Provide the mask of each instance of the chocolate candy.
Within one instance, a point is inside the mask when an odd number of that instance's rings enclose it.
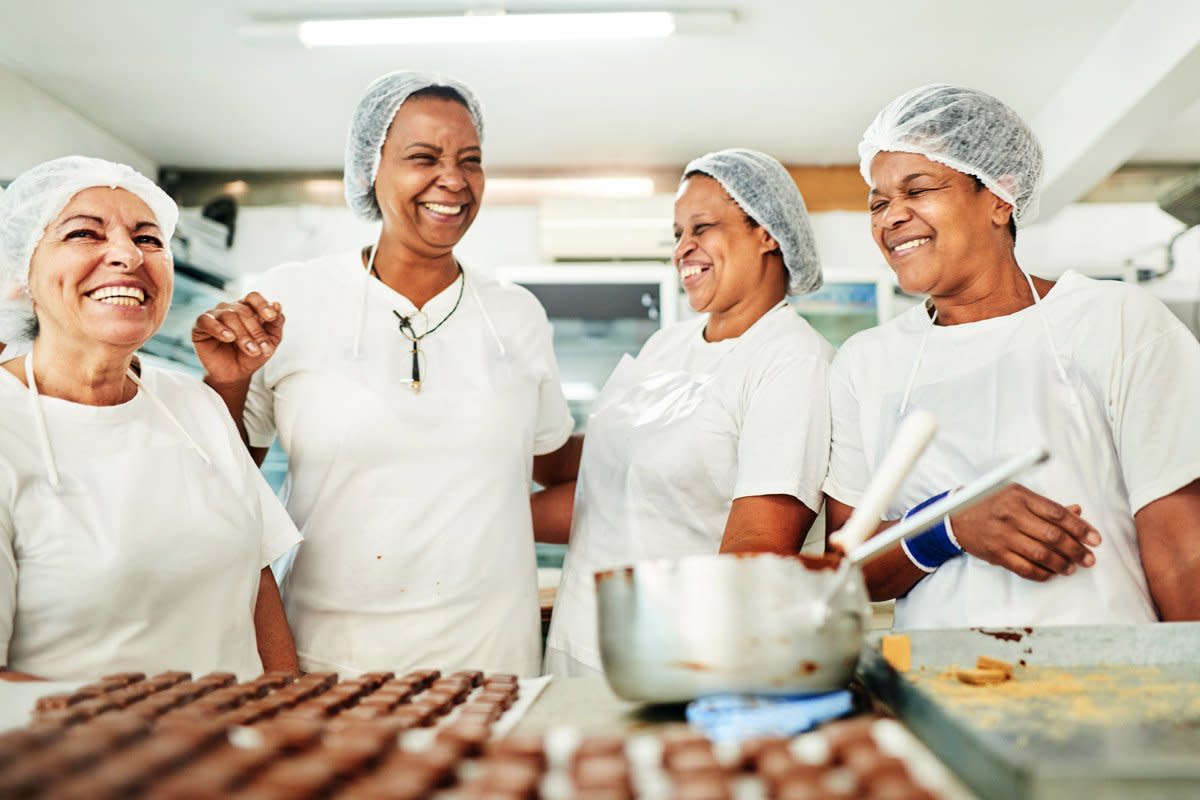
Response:
[[[436,735],[436,740],[446,742],[458,747],[463,754],[469,757],[477,756],[482,752],[484,744],[490,736],[490,725],[469,721],[454,721],[439,730]]]
[[[699,775],[693,775],[674,779],[671,796],[675,800],[731,800],[732,792],[728,781],[721,776]]]
[[[482,684],[484,677],[484,672],[477,670],[460,670],[451,674],[451,677],[465,678],[471,687],[477,687]]]
[[[537,767],[540,771],[545,769],[547,761],[544,739],[541,735],[526,734],[509,736],[501,739],[492,739],[485,743],[484,748],[485,755],[490,758],[513,759],[520,759],[528,761]]]

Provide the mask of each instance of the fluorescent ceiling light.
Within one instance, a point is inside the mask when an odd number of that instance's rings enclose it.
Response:
[[[308,47],[469,42],[558,41],[597,39],[659,38],[671,35],[676,29],[675,14],[664,11],[610,12],[523,14],[472,14],[457,16],[402,17],[362,19],[312,20],[299,23],[299,39]]]
[[[485,198],[489,195],[575,196],[604,197],[641,197],[653,195],[655,182],[649,177],[628,177],[603,177],[525,178],[503,177],[491,178],[486,181]]]

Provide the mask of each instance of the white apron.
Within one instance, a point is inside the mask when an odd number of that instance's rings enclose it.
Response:
[[[749,332],[735,340],[704,373],[647,369],[626,354],[597,398],[589,417],[575,495],[570,542],[547,641],[547,671],[577,675],[601,671],[594,571],[654,558],[672,558],[718,552],[725,523],[688,516],[689,497],[707,497],[733,483],[731,475],[711,475],[704,434],[705,395],[722,362],[749,336]]]
[[[935,329],[932,321],[923,338],[904,394],[897,393],[882,402],[876,458],[886,451],[905,412],[919,408],[935,414],[939,431],[888,510],[889,518],[898,518],[906,509],[939,492],[967,483],[1000,463],[1033,447],[1045,446],[1051,454],[1049,462],[1018,480],[1029,489],[1063,505],[1080,504],[1083,517],[1101,533],[1102,544],[1094,550],[1096,564],[1067,576],[1057,575],[1045,582],[1029,581],[1003,568],[966,554],[947,561],[896,603],[896,628],[919,628],[1143,623],[1157,619],[1141,565],[1133,518],[1099,388],[1088,386],[1079,368],[1056,351],[1044,309],[1029,277],[1035,305],[1009,316],[982,322],[995,329],[988,341],[988,354],[967,346],[956,357],[978,360],[979,367],[945,380],[921,363],[929,335],[939,336],[943,353],[951,350],[956,326]]]
[[[25,359],[31,409],[47,474],[18,496],[13,513],[19,571],[16,616],[8,657],[9,668],[59,679],[85,680],[116,671],[233,671],[243,680],[261,673],[253,620],[260,574],[262,523],[260,511],[222,477],[168,409],[130,372],[140,391],[128,403],[106,409],[96,422],[107,426],[162,412],[180,435],[164,437],[149,449],[120,448],[99,459],[56,437],[52,422],[64,401],[38,396],[30,355]]]
[[[401,297],[388,291],[385,314],[391,329],[369,328],[368,336],[393,338],[393,348],[372,345],[351,358],[332,356],[327,370],[290,379],[278,389],[305,398],[278,420],[281,439],[305,462],[350,460],[359,466],[345,479],[330,478],[291,488],[312,510],[304,525],[305,541],[282,588],[303,669],[353,673],[384,668],[400,672],[419,667],[472,668],[531,676],[539,673],[540,618],[528,493],[539,384],[535,376],[506,350],[468,276],[461,306],[478,310],[491,335],[466,337],[462,308],[421,345],[429,354],[420,394],[411,390],[411,358],[390,311]],[[320,440],[296,434],[317,425],[327,428]],[[350,504],[356,511],[353,525],[338,514]]]

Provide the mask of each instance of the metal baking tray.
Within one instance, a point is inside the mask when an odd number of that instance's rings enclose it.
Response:
[[[908,631],[913,669],[900,674],[882,658],[879,634],[872,636],[860,659],[857,677],[983,799],[996,800],[1014,798],[1104,800],[1108,798],[1200,798],[1200,622],[1131,626],[1073,626],[1037,628]],[[952,676],[953,667],[973,667],[981,654],[1017,664],[1014,680],[989,687],[968,686]]]

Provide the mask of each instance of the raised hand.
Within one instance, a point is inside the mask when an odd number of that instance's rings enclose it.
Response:
[[[238,301],[228,303],[224,302],[198,316],[192,331],[192,341],[197,354],[208,375],[208,382],[216,384],[231,384],[249,379],[274,353],[282,339],[284,318],[280,304],[269,302],[255,291]]]

